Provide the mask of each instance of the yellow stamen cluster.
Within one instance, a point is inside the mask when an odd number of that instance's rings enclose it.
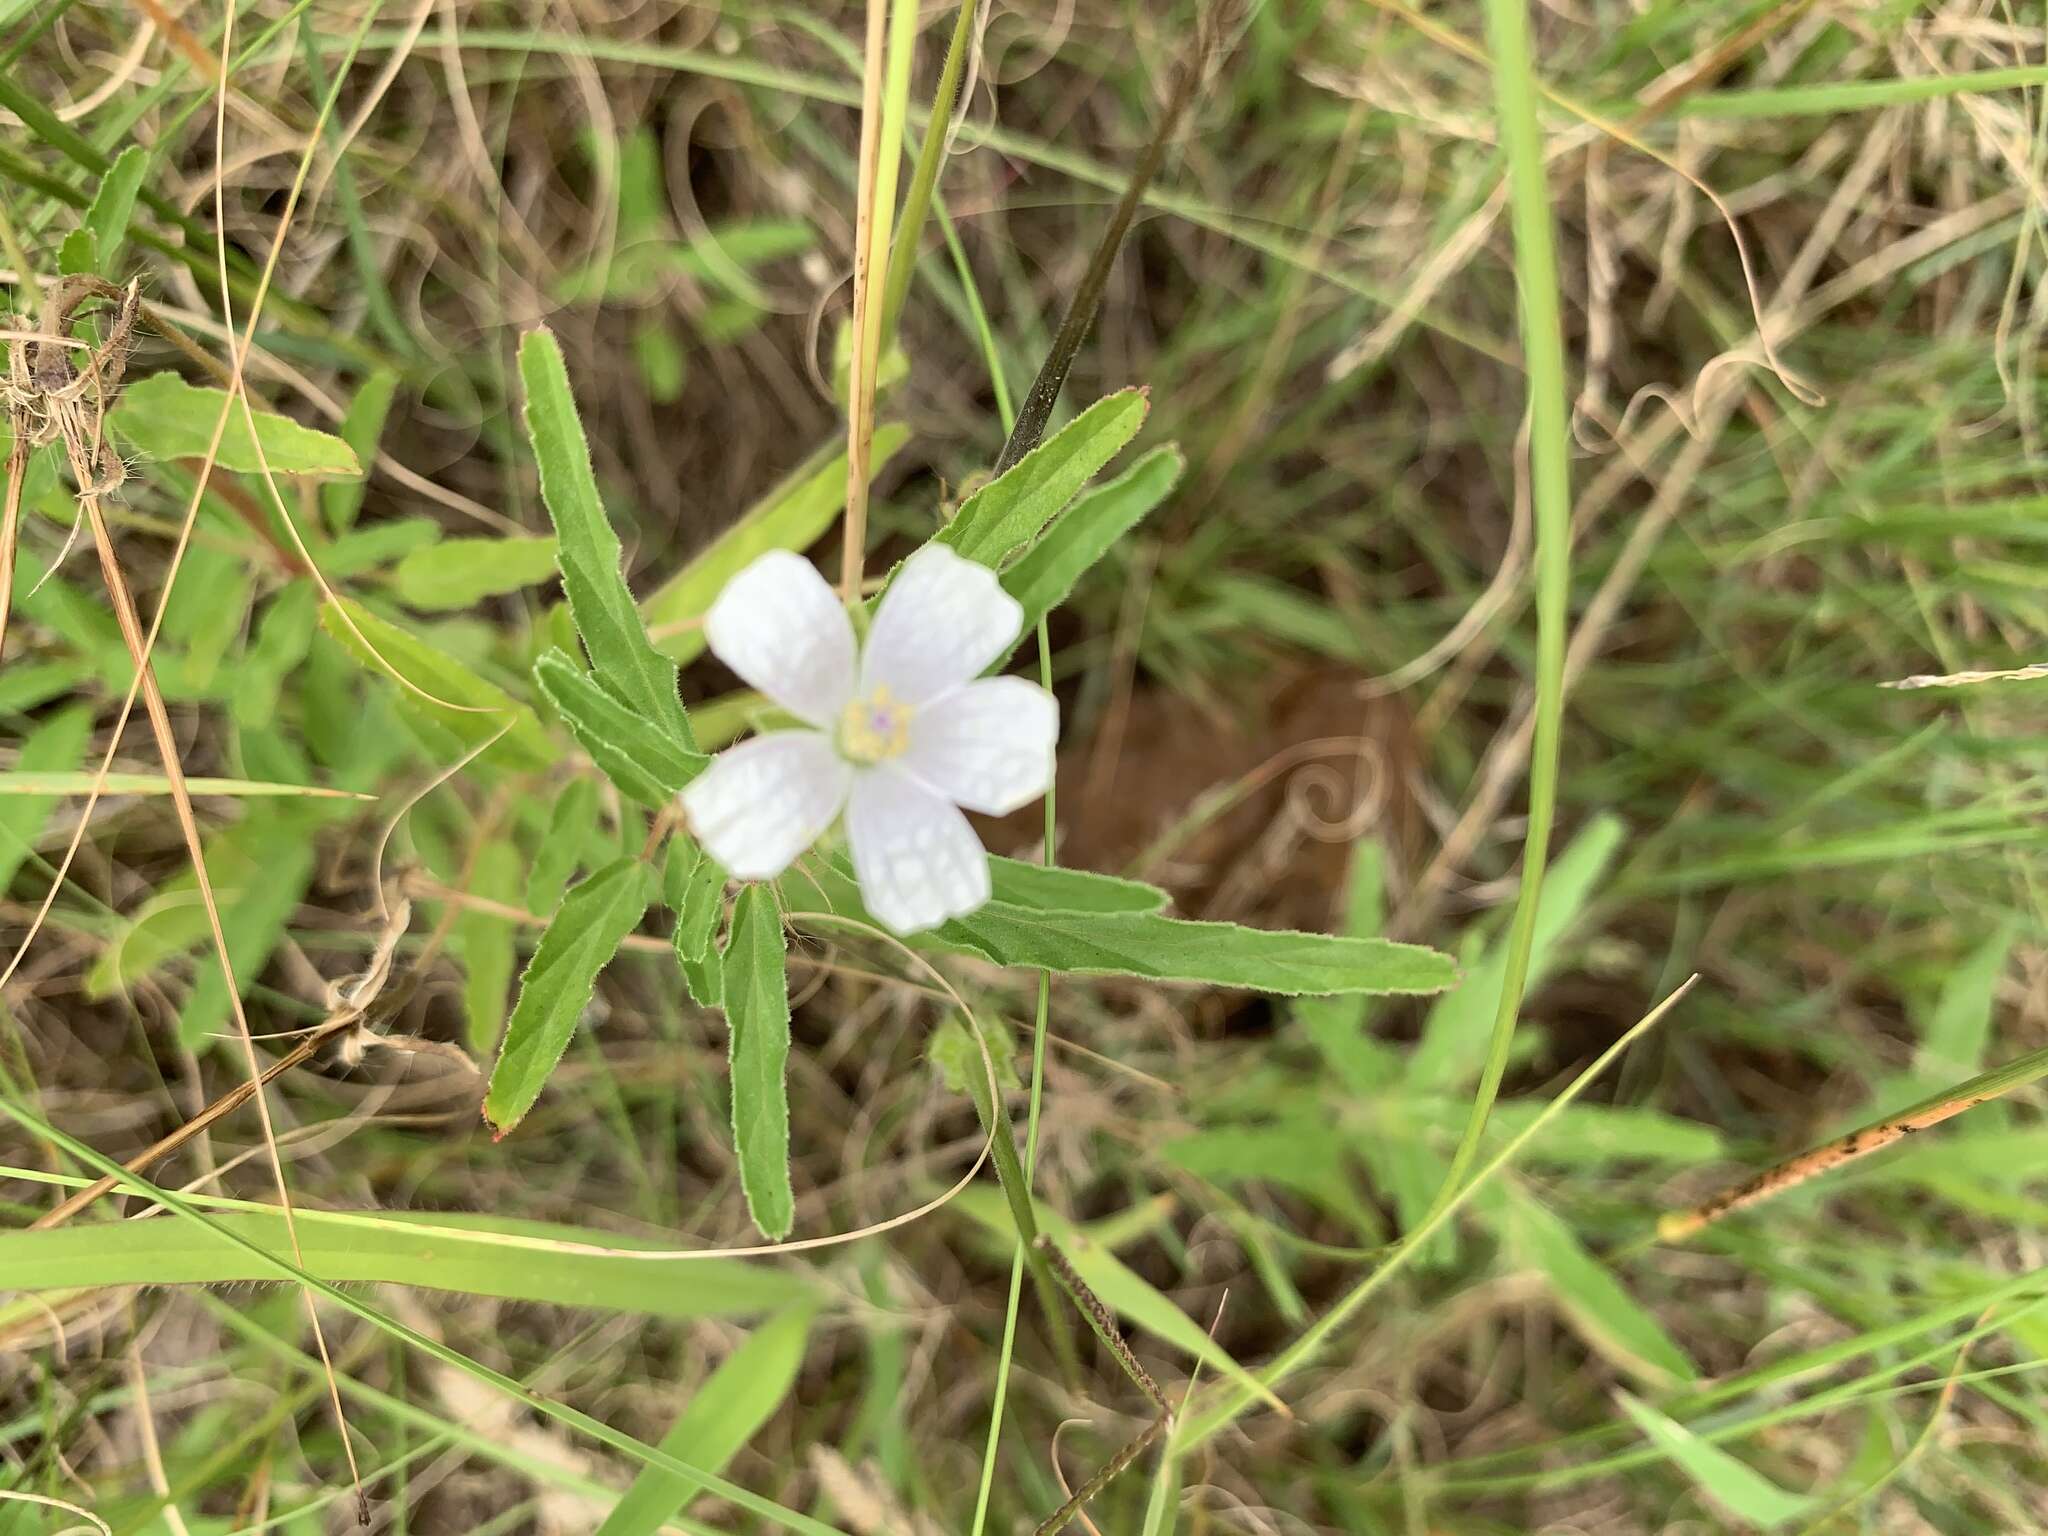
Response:
[[[886,685],[879,685],[871,693],[850,703],[842,715],[839,733],[839,748],[849,760],[866,764],[882,762],[901,756],[909,746],[909,726],[913,711],[912,706],[895,700]]]

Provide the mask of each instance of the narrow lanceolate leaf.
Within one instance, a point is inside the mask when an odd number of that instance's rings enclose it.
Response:
[[[479,1055],[490,1052],[505,1018],[505,1007],[516,964],[514,928],[511,919],[477,906],[464,906],[455,919],[453,946],[464,966],[465,977],[463,994],[467,1040],[471,1051]],[[470,894],[486,902],[515,907],[522,896],[518,850],[508,841],[492,841],[477,851],[469,883]]]
[[[726,873],[687,833],[679,832],[672,837],[664,873],[664,900],[676,917],[673,942],[688,994],[700,1006],[712,1009],[723,1005],[723,957],[714,943],[722,913]]]
[[[414,609],[432,612],[467,609],[485,597],[511,592],[552,578],[557,568],[557,540],[550,538],[523,537],[501,538],[451,538],[410,551],[396,568],[395,581],[399,599]]]
[[[642,610],[660,651],[685,665],[706,648],[701,619],[729,580],[758,556],[772,549],[807,550],[839,517],[844,507],[847,471],[844,452],[823,449],[747,511],[647,599]],[[908,429],[898,424],[883,424],[876,429],[871,450],[871,470],[877,473],[908,439]]]
[[[652,895],[650,870],[631,856],[616,860],[571,890],[546,929],[526,970],[502,1050],[490,1080],[483,1107],[485,1117],[500,1137],[517,1125],[532,1106],[561,1057],[581,1015],[590,1002],[597,977],[646,910]]]
[[[257,472],[266,465],[274,473],[358,477],[362,472],[358,459],[343,440],[274,413],[254,410],[255,436],[251,436],[243,405],[219,389],[192,385],[171,372],[150,375],[126,388],[107,419],[117,438],[147,459],[160,460],[205,456],[224,406],[229,412],[216,457],[217,466],[239,472]]]
[[[799,1306],[779,1313],[751,1332],[692,1395],[660,1443],[660,1449],[708,1471],[721,1472],[776,1411],[795,1384],[803,1360],[813,1312],[809,1306]],[[643,1467],[600,1526],[596,1536],[650,1536],[683,1510],[702,1483],[655,1467]]]
[[[579,777],[564,785],[548,809],[548,821],[528,871],[525,892],[526,910],[540,916],[551,915],[561,900],[572,874],[584,863],[597,831],[599,813],[597,787],[591,779]]]
[[[1596,1260],[1562,1220],[1525,1191],[1511,1185],[1509,1215],[1510,1240],[1522,1262],[1541,1272],[1570,1324],[1595,1351],[1656,1388],[1697,1380],[1695,1367],[1654,1317],[1625,1290],[1611,1269]]]
[[[368,670],[393,680],[400,708],[429,720],[469,747],[502,735],[486,756],[526,767],[546,767],[558,758],[558,750],[532,710],[426,639],[376,615],[352,599],[343,597],[322,606],[322,626]]]
[[[1164,889],[1145,883],[1076,869],[1028,863],[1001,856],[990,857],[992,898],[1005,903],[1050,912],[1087,913],[1150,913],[1162,911],[1169,899]]]
[[[766,885],[750,884],[740,893],[724,957],[724,1005],[729,1025],[732,1110],[736,1151],[749,1210],[757,1228],[772,1241],[788,1236],[794,1220],[785,1071],[790,1042],[785,939],[774,895]]]
[[[523,337],[518,362],[526,395],[525,418],[539,470],[541,492],[559,536],[559,558],[572,617],[602,686],[644,716],[655,728],[686,749],[696,745],[677,691],[677,666],[653,648],[622,574],[620,546],[600,499],[585,438],[559,348],[547,330],[537,329]]]
[[[664,873],[664,900],[676,916],[675,945],[680,959],[700,962],[711,950],[722,908],[722,896],[726,878],[724,870],[688,834],[679,832],[672,837]]]
[[[1151,450],[1114,480],[1084,492],[1003,575],[1002,586],[1024,609],[1022,633],[1032,633],[1038,620],[1063,604],[1080,578],[1171,493],[1186,466],[1179,449],[1169,445]]]
[[[966,557],[995,568],[1029,545],[1095,474],[1133,438],[1142,425],[1149,407],[1145,391],[1133,387],[1103,398],[1024,457],[1017,464],[970,496],[937,538]]]
[[[1457,982],[1456,968],[1450,957],[1425,947],[1379,939],[1248,928],[1226,923],[1188,921],[1132,910],[1046,911],[992,899],[977,911],[908,940],[913,947],[972,955],[1005,966],[1025,966],[1069,974],[1117,975],[1249,989],[1283,995],[1439,992]],[[814,883],[836,914],[871,921],[843,864],[833,860],[814,871]]]
[[[1070,974],[1122,975],[1240,987],[1282,995],[1322,995],[1346,993],[1426,993],[1445,989],[1456,979],[1451,958],[1427,948],[1383,940],[1245,928],[1234,924],[1184,921],[1154,915],[1045,913],[991,902],[977,912],[943,927],[939,933],[985,951],[999,964],[1037,967]]]
[[[84,228],[93,236],[97,269],[102,276],[118,281],[119,255],[129,227],[136,198],[148,168],[150,155],[141,145],[131,144],[118,155],[103,177],[85,216]]]
[[[380,369],[364,377],[340,424],[340,437],[365,467],[373,463],[400,379],[394,370]],[[321,488],[322,512],[330,532],[340,534],[352,527],[360,510],[365,487],[362,481],[329,483]]]
[[[1818,1504],[1816,1497],[1788,1492],[1728,1452],[1654,1408],[1624,1392],[1616,1395],[1621,1406],[1654,1446],[1672,1460],[1700,1490],[1750,1528],[1771,1531],[1806,1516]]]
[[[71,771],[82,756],[91,733],[94,710],[89,704],[76,704],[37,726],[22,742],[13,768],[0,778],[0,893],[5,893],[23,862],[27,859],[60,795],[74,791],[54,787],[32,788],[36,781],[79,779],[90,781],[92,775]]]
[[[551,649],[535,664],[535,680],[584,750],[621,792],[645,805],[661,807],[708,764],[707,756],[690,749],[601,685],[562,652]]]

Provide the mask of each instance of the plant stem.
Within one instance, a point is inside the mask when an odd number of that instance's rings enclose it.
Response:
[[[1537,914],[1555,814],[1569,596],[1570,513],[1568,407],[1555,252],[1525,0],[1489,0],[1488,13],[1501,132],[1506,152],[1531,425],[1529,454],[1536,543],[1538,639],[1535,711],[1523,869],[1493,1032],[1471,1110],[1435,1204],[1438,1209],[1456,1193],[1478,1152],[1505,1070],[1529,972]]]

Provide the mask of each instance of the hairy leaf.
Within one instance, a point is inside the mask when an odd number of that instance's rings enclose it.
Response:
[[[551,648],[535,665],[535,680],[585,751],[622,793],[650,807],[662,807],[709,763],[707,756],[686,747],[603,687],[562,652]]]
[[[399,375],[391,369],[377,369],[364,378],[349,405],[340,426],[340,436],[364,466],[373,463],[399,382]],[[360,510],[366,484],[361,480],[328,483],[321,488],[322,514],[330,531],[338,535],[352,527]]]
[[[1144,390],[1134,388],[1119,391],[1097,402],[1007,470],[967,498],[953,519],[935,537],[967,558],[995,568],[1031,543],[1054,517],[1072,501],[1086,483],[1136,435],[1150,407]]]
[[[593,996],[596,979],[644,913],[651,898],[651,873],[637,858],[620,857],[569,891],[542,937],[522,979],[520,991],[484,1101],[484,1116],[500,1137],[516,1126],[535,1102],[562,1055],[583,1012]]]
[[[1115,479],[1084,492],[1002,576],[1002,585],[1024,608],[1023,634],[1031,633],[1038,621],[1065,602],[1078,580],[1172,492],[1186,466],[1179,449],[1169,445],[1151,450]]]
[[[729,1025],[732,1117],[742,1184],[755,1226],[772,1241],[788,1236],[795,1220],[789,1166],[789,1129],[785,1073],[790,1041],[785,939],[774,895],[765,884],[749,884],[739,896],[724,957],[724,1005]]]
[[[504,733],[486,755],[527,767],[546,767],[559,755],[532,710],[474,672],[467,665],[416,634],[382,618],[350,598],[322,605],[322,624],[329,634],[371,672],[391,680],[394,671],[404,682],[393,681],[401,708],[432,721],[468,747]]]
[[[652,726],[683,747],[694,750],[694,738],[678,695],[676,663],[655,650],[622,575],[620,546],[600,499],[586,441],[559,346],[545,329],[535,329],[522,338],[518,363],[526,395],[525,419],[539,471],[541,491],[560,540],[559,557],[571,613],[601,685],[646,718]]]
[[[510,592],[554,577],[557,567],[556,539],[533,537],[490,538],[451,538],[410,551],[400,563],[395,574],[398,597],[409,606],[424,612],[468,609],[484,597]]]
[[[266,464],[273,473],[359,477],[363,471],[355,454],[343,440],[272,412],[253,411],[256,431],[252,439],[241,401],[232,402],[224,390],[190,384],[175,373],[161,372],[127,386],[106,419],[117,437],[148,459],[203,458],[212,442],[216,424],[225,407],[228,417],[215,460],[220,467],[239,472],[256,472]]]

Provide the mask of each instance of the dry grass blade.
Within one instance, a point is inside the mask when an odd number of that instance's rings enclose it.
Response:
[[[1812,1179],[1830,1173],[1894,1145],[1911,1136],[2048,1075],[2048,1050],[2033,1052],[2005,1066],[1983,1074],[1787,1160],[1728,1189],[1686,1211],[1668,1213],[1658,1221],[1657,1237],[1666,1242],[1683,1241],[1731,1213],[1759,1204]]]

